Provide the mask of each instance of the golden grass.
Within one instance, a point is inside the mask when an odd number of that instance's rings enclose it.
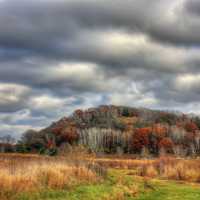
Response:
[[[160,171],[160,175],[162,178],[169,179],[187,181],[192,182],[196,182],[200,183],[200,161],[198,160],[181,160],[171,159],[171,160],[169,163],[162,166],[162,162],[160,165],[161,166],[154,167],[155,170]]]
[[[15,199],[16,195],[23,192],[28,192],[39,191],[43,189],[66,189],[81,183],[88,183],[95,182],[100,179],[94,171],[95,170],[90,169],[86,163],[80,161],[75,162],[71,162],[68,160],[57,158],[56,159],[47,157],[19,155],[0,155],[0,200],[6,200]]]
[[[102,175],[102,167],[110,168],[129,169],[133,169],[132,175],[138,175],[147,178],[157,178],[182,181],[195,182],[200,183],[200,160],[184,159],[179,159],[172,157],[164,157],[148,160],[143,160],[127,158],[114,158],[110,157],[104,158],[97,158],[81,155],[81,157],[72,155],[68,156],[68,160],[66,157],[56,157],[52,158],[43,156],[43,157],[35,155],[11,154],[0,154],[0,200],[15,200],[17,195],[23,192],[30,192],[39,191],[45,189],[67,189],[83,183],[94,183],[102,179],[97,174]],[[136,193],[137,189],[124,188],[123,192],[116,189],[117,196],[123,196],[122,192],[127,193],[128,190],[133,195]],[[119,182],[119,187],[122,187],[123,183]],[[74,160],[71,158],[77,158]]]
[[[196,159],[180,159],[172,157],[169,157],[165,156],[167,157],[162,157],[155,159],[147,160],[125,159],[98,158],[97,157],[96,162],[103,166],[119,169],[134,169],[136,173],[135,174],[140,176],[154,178],[160,178],[165,179],[182,181],[195,182],[200,183],[200,160]]]
[[[113,158],[109,157],[111,158],[97,158],[96,157],[95,162],[102,166],[110,168],[121,169],[134,169],[140,166],[144,165],[148,165],[152,164],[156,162],[156,160],[143,160],[127,158],[126,159],[120,158]]]

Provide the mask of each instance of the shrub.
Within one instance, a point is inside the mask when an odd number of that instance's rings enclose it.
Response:
[[[57,155],[58,152],[56,148],[52,148],[48,150],[47,149],[47,153],[49,156],[53,156]]]
[[[162,112],[156,117],[158,118],[154,121],[157,123],[166,123],[170,125],[175,125],[178,118],[175,114],[166,112]]]
[[[171,153],[173,152],[174,143],[173,142],[171,139],[166,137],[166,138],[161,139],[161,140],[158,145],[160,150],[161,149],[163,148],[166,152]]]
[[[130,116],[129,109],[125,107],[122,112],[122,116],[127,117],[129,117]]]
[[[125,129],[125,124],[116,119],[115,121],[114,119],[112,125],[113,123],[113,128],[116,129],[120,129],[118,130],[124,131]]]
[[[165,137],[166,137],[167,133],[167,128],[164,126],[160,124],[155,124],[153,127],[153,132],[157,139],[159,140]]]
[[[67,127],[62,131],[61,136],[65,141],[71,144],[72,144],[77,141],[79,137],[76,127],[71,127],[69,126]]]
[[[199,130],[200,128],[200,118],[199,117],[195,117],[194,120],[194,122],[197,126]]]
[[[185,129],[188,133],[189,132],[195,133],[198,129],[197,125],[193,122],[189,122],[185,124]]]

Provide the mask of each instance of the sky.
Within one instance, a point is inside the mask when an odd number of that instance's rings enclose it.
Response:
[[[154,109],[175,110],[183,112],[200,114],[200,0],[194,0],[85,0],[0,0],[0,136],[8,134],[18,138],[27,129],[40,129],[64,116],[68,115],[78,108],[84,109],[104,104],[123,105],[137,107],[145,107]]]

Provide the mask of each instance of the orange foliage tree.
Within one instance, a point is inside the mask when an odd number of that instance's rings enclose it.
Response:
[[[147,149],[150,143],[150,135],[152,132],[152,128],[148,127],[145,128],[141,128],[137,129],[136,130],[133,137],[132,145],[132,149],[137,152],[140,152],[141,151],[143,147],[147,147]]]
[[[166,138],[161,139],[158,145],[159,147],[159,149],[164,149],[166,152],[171,153],[173,152],[174,143],[173,142],[171,139],[166,137]]]
[[[165,137],[166,137],[167,133],[167,128],[164,126],[159,124],[155,124],[154,126],[153,124],[153,132],[157,139],[159,140]]]
[[[185,124],[185,129],[188,133],[189,132],[195,133],[198,129],[197,125],[193,122],[189,122]]]
[[[60,135],[62,131],[63,127],[61,126],[57,126],[52,129],[52,133],[56,135]]]
[[[68,143],[72,144],[76,141],[77,141],[79,136],[77,131],[76,127],[72,126],[70,126],[66,127],[66,128],[62,130],[61,135],[62,139],[68,142]]]
[[[185,144],[188,145],[189,143],[193,143],[195,139],[196,135],[196,133],[192,132],[187,132],[187,134],[185,136]]]

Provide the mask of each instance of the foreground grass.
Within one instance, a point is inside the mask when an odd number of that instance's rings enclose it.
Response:
[[[164,181],[153,179],[146,179],[135,176],[133,171],[129,170],[109,170],[108,177],[104,181],[99,184],[89,184],[85,185],[83,184],[70,189],[71,190],[48,190],[30,194],[26,193],[22,194],[18,196],[17,200],[184,200],[196,200],[200,199],[200,186],[198,185],[172,181]]]
[[[151,160],[115,159],[96,159],[90,158],[83,161],[84,156],[69,156],[69,159],[62,157],[51,158],[32,155],[0,155],[0,200],[200,200],[200,184],[198,184],[200,176],[200,160],[185,160],[173,158],[162,158]],[[103,167],[109,167],[108,174]],[[77,160],[70,160],[74,157]]]
[[[75,160],[74,161],[70,161],[66,159],[57,158],[24,156],[19,155],[5,156],[1,155],[0,158],[0,200],[14,200],[22,198],[30,199],[29,198],[30,195],[25,195],[25,193],[33,194],[39,196],[35,200],[40,198],[40,192],[42,195],[46,192],[41,193],[41,191],[46,191],[55,190],[55,192],[59,190],[68,190],[77,186],[82,185],[98,183],[103,179],[97,173],[101,173],[101,168],[94,164],[87,162]]]
[[[164,156],[156,159],[146,159],[142,160],[132,159],[123,159],[102,158],[94,160],[99,164],[99,165],[110,168],[121,169],[133,169],[137,171],[137,175],[145,177],[163,179],[172,180],[183,181],[200,183],[200,160],[196,159],[179,159],[174,157]]]

